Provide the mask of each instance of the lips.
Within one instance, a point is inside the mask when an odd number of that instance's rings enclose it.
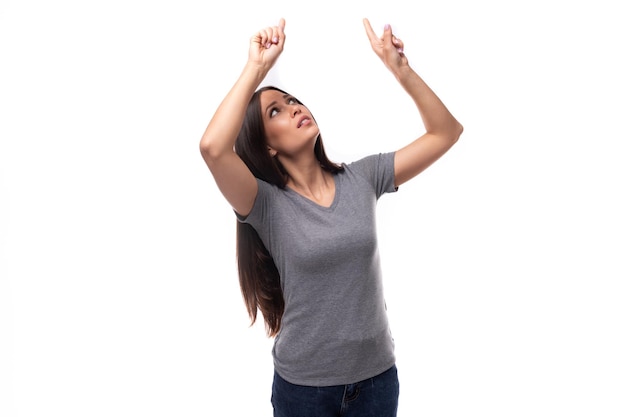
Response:
[[[306,124],[310,123],[311,119],[307,116],[302,116],[299,120],[297,126],[299,128]]]

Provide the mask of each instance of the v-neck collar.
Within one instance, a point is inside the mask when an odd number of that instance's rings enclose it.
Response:
[[[334,183],[334,195],[330,205],[326,206],[320,204],[307,197],[287,185],[285,188],[288,192],[297,196],[308,204],[313,206],[322,210],[333,210],[337,204],[339,199],[340,190],[340,186],[339,175],[333,174],[331,178]]]

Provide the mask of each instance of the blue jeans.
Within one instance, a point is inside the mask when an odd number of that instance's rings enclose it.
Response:
[[[395,417],[397,412],[399,393],[399,383],[396,365],[379,375],[353,384],[335,386],[317,387],[295,385],[286,381],[275,372],[272,389],[272,403],[274,411],[274,417]]]

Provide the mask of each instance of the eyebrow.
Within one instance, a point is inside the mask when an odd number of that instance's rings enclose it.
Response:
[[[266,107],[265,112],[266,113],[268,112],[270,108],[277,104],[277,101],[273,101]],[[284,94],[283,97],[283,99],[286,99],[291,97],[291,95],[289,94]]]

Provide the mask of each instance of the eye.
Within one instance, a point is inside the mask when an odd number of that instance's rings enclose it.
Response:
[[[291,97],[287,100],[288,104],[299,104],[299,103],[295,98]]]
[[[276,108],[272,108],[269,113],[269,117],[271,118],[275,116],[278,112],[278,109]]]

